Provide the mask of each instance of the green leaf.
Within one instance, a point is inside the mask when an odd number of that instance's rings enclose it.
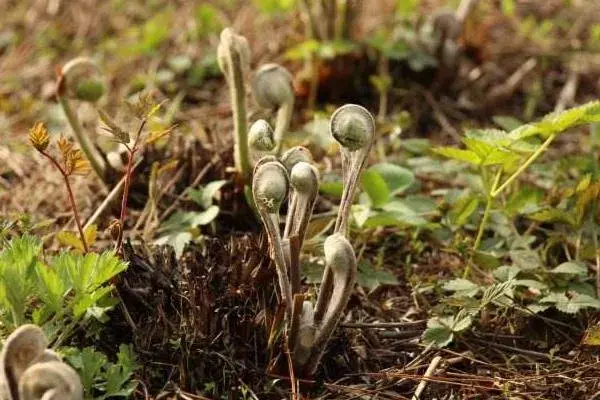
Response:
[[[542,267],[542,263],[538,253],[534,251],[530,250],[511,250],[509,254],[514,264],[520,268],[524,270],[530,270]]]
[[[20,325],[25,322],[25,311],[28,304],[28,298],[35,294],[35,272],[38,261],[38,255],[41,250],[42,246],[41,242],[35,237],[27,235],[18,238],[12,239],[0,254],[0,304],[2,304],[10,311],[12,318],[12,323],[16,326]]]
[[[367,171],[375,171],[382,177],[389,191],[392,195],[402,192],[411,186],[415,180],[414,174],[410,170],[394,164],[388,163],[380,163],[374,165],[367,169]]]
[[[557,309],[562,312],[570,314],[576,313],[584,308],[589,308],[600,309],[600,300],[588,295],[575,293],[571,294],[571,298],[568,297],[563,293],[554,292],[539,300],[540,303],[545,304],[543,303],[551,304]]]
[[[186,245],[193,240],[193,236],[190,232],[185,232],[175,231],[160,237],[154,241],[154,245],[169,245],[173,247],[175,251],[176,256],[179,257],[183,254],[183,251]]]
[[[63,231],[56,234],[56,238],[62,246],[70,247],[80,251],[84,251],[84,248],[78,233],[70,231]]]
[[[481,161],[480,157],[474,151],[468,150],[459,149],[452,147],[438,147],[431,150],[435,153],[452,159],[453,159],[469,163],[475,165],[480,165]]]
[[[365,260],[359,261],[358,270],[358,281],[359,285],[371,292],[373,291],[382,285],[398,285],[398,278],[391,272],[378,268],[374,268],[370,261]]]
[[[518,119],[511,116],[499,115],[495,116],[493,116],[492,119],[496,124],[506,131],[510,131],[517,128],[523,124],[523,122]]]
[[[219,180],[208,183],[207,185],[196,190],[189,190],[188,193],[191,199],[199,205],[204,209],[208,209],[212,204],[214,197],[224,185],[229,182],[226,180]]]
[[[532,220],[540,222],[556,222],[565,223],[571,225],[576,225],[576,221],[574,215],[573,215],[567,211],[555,208],[551,208],[538,211],[528,215],[527,217]]]
[[[468,195],[462,197],[452,208],[448,216],[451,222],[458,227],[463,226],[477,209],[479,205],[479,199],[469,195]]]
[[[566,262],[559,265],[551,270],[549,271],[552,273],[567,274],[576,275],[580,276],[585,277],[587,276],[588,270],[587,266],[580,262],[573,261],[569,262]]]
[[[428,320],[427,327],[422,336],[422,341],[426,344],[433,344],[438,347],[445,347],[453,341],[454,337],[451,327],[453,323],[453,317],[433,317]]]
[[[390,199],[391,193],[387,186],[385,181],[381,175],[377,172],[372,170],[367,170],[362,174],[361,181],[362,187],[369,197],[373,206],[375,207],[379,207],[386,203]]]
[[[454,295],[458,297],[472,297],[476,295],[480,291],[480,287],[474,283],[466,279],[457,278],[447,282],[443,285],[443,289],[447,291],[455,292]]]
[[[505,265],[497,268],[493,271],[494,277],[502,282],[509,281],[517,277],[517,276],[521,271],[520,267],[514,266],[509,266]]]

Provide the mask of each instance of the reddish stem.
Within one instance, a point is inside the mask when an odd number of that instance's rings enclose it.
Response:
[[[39,150],[41,154],[45,156],[60,172],[65,182],[71,207],[73,212],[75,221],[78,229],[83,248],[85,253],[89,252],[88,246],[85,237],[82,225],[80,219],[78,210],[70,183],[68,177],[69,176],[59,163],[50,155],[44,151]]]
[[[146,119],[143,119],[138,130],[133,146],[130,148],[126,146],[128,150],[128,158],[122,199],[121,203],[120,220],[120,229],[116,245],[115,246],[115,251],[120,254],[122,249],[124,226],[127,213],[127,205],[132,177],[135,154],[139,149],[139,142],[142,131],[147,121]]]

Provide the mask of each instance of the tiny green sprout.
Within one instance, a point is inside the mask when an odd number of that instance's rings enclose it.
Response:
[[[27,400],[40,399],[57,400],[61,399],[68,400],[83,400],[83,388],[77,374],[72,368],[60,361],[60,357],[52,351],[47,349],[48,341],[42,330],[37,326],[28,324],[19,327],[8,337],[0,354],[0,381],[4,386],[0,388],[0,398],[8,400]]]
[[[250,145],[255,151],[264,152],[272,151],[275,147],[274,134],[272,129],[270,125],[266,120],[260,119],[253,123],[250,128],[248,136],[248,140]]]
[[[232,106],[232,110],[234,121],[234,157],[235,165],[237,170],[246,182],[250,180],[251,168],[248,144],[246,101],[246,93],[244,79],[245,72],[249,69],[250,59],[250,49],[247,40],[242,36],[237,34],[230,28],[226,28],[221,32],[220,41],[217,51],[217,57],[220,68],[224,75],[230,90],[230,99]]]
[[[275,127],[275,138],[276,154],[279,154],[283,137],[289,128],[291,120],[294,103],[293,79],[290,73],[283,67],[277,64],[272,63],[261,66],[255,74],[252,81],[252,88],[253,94],[258,104],[263,108],[278,109]]]
[[[72,107],[70,103],[69,98],[96,103],[100,99],[105,92],[106,85],[102,77],[101,70],[99,66],[91,59],[86,57],[78,57],[67,62],[59,71],[57,81],[57,97],[70,125],[76,139],[95,173],[105,182],[107,178],[107,164],[105,159],[91,140],[88,135],[85,134],[76,112]]]
[[[292,168],[299,162],[313,163],[312,155],[308,149],[302,146],[296,146],[287,150],[281,157],[281,161],[289,172],[291,172]]]

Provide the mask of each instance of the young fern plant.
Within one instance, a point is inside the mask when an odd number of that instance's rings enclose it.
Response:
[[[251,87],[254,97],[260,107],[270,109],[278,109],[274,131],[267,121],[261,120],[255,121],[248,131],[248,121],[246,105],[246,83],[245,78],[250,68],[250,50],[247,40],[242,36],[237,34],[230,28],[225,28],[220,34],[220,42],[217,49],[217,58],[221,70],[229,87],[234,126],[234,157],[235,167],[244,183],[251,183],[252,163],[250,157],[250,147],[259,153],[272,152],[279,156],[281,150],[282,140],[290,125],[294,103],[294,93],[291,74],[282,66],[275,64],[265,64],[252,76]]]
[[[309,376],[315,373],[329,339],[336,327],[348,302],[356,279],[357,265],[354,251],[346,236],[349,212],[360,176],[373,141],[374,123],[371,115],[365,108],[355,105],[346,105],[337,110],[332,117],[331,131],[342,147],[342,163],[344,170],[344,194],[339,209],[338,220],[334,233],[325,240],[324,249],[326,267],[316,306],[306,299],[301,290],[300,277],[300,256],[307,229],[317,197],[319,185],[319,175],[317,169],[311,164],[312,158],[307,150],[301,147],[292,148],[285,153],[280,160],[273,156],[264,156],[254,168],[253,190],[254,200],[269,239],[271,255],[275,264],[283,303],[285,304],[286,344],[291,353],[292,366],[299,375]],[[279,210],[288,196],[288,211],[283,232],[280,231]]]
[[[72,106],[71,99],[93,103],[95,104],[104,95],[106,85],[102,77],[100,67],[92,59],[85,57],[78,57],[68,62],[59,70],[57,80],[57,88],[56,92],[59,103],[65,114],[75,137],[82,151],[89,162],[92,169],[104,183],[107,183],[109,176],[109,167],[106,161],[106,156],[101,153],[91,140],[89,136],[85,133],[76,111]]]
[[[276,155],[280,155],[283,138],[290,126],[295,98],[294,94],[291,74],[283,67],[277,64],[272,63],[261,66],[254,76],[252,82],[252,92],[256,101],[261,107],[269,109],[277,109],[277,114],[274,132],[274,138],[275,144],[274,151]]]
[[[47,348],[49,343],[43,331],[37,326],[29,324],[20,326],[7,339],[0,354],[0,400],[32,400],[36,399],[53,400],[83,400],[83,388],[80,378],[74,369],[62,361],[58,354]]]
[[[221,33],[220,38],[220,42],[217,49],[217,58],[221,70],[229,87],[234,123],[234,160],[236,169],[241,176],[244,182],[250,181],[251,167],[248,146],[245,76],[245,72],[249,70],[250,58],[250,49],[247,41],[245,37],[238,35],[230,28],[225,28]]]

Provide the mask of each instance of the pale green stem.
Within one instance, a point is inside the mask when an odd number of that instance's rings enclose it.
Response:
[[[556,136],[556,134],[551,134],[546,140],[527,160],[518,170],[514,173],[497,189],[492,191],[491,194],[492,197],[496,197],[500,193],[509,185],[524,171],[547,149]]]
[[[64,97],[60,95],[59,101],[63,109],[68,121],[79,144],[83,153],[85,154],[94,172],[105,182],[106,176],[106,164],[101,156],[88,137],[83,131],[83,129],[75,113],[71,107],[69,101]]]
[[[275,144],[276,146],[274,150],[276,156],[280,156],[282,146],[282,142],[285,135],[289,128],[292,116],[293,109],[294,103],[294,97],[292,96],[288,102],[282,104],[280,108],[278,109],[274,133]]]
[[[502,168],[500,168],[497,173],[494,179],[492,186],[488,192],[486,205],[482,219],[480,223],[478,232],[473,248],[474,252],[478,249],[482,239],[485,228],[489,219],[490,213],[494,198],[493,198],[492,194],[497,186],[501,177],[502,173]],[[470,264],[468,264],[463,274],[463,279],[470,275]]]
[[[230,93],[232,105],[234,121],[235,146],[234,157],[236,168],[242,176],[245,182],[250,182],[251,168],[249,154],[247,132],[247,118],[245,100],[245,89],[240,56],[234,50],[230,49],[230,58],[231,64],[229,69],[230,75]]]

